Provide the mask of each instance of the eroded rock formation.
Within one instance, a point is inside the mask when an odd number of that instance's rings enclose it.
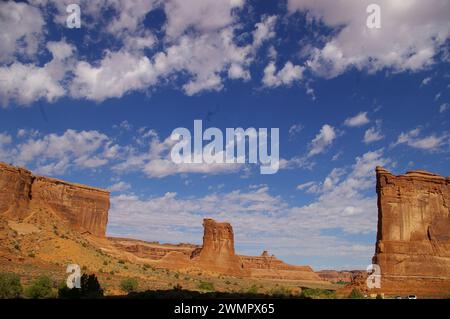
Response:
[[[322,279],[335,283],[350,283],[355,276],[356,275],[362,272],[363,271],[357,270],[352,270],[348,271],[344,270],[343,271],[333,270],[322,270],[317,272],[317,273]]]
[[[382,286],[394,282],[418,288],[422,286],[437,285],[450,286],[450,179],[423,171],[409,172],[403,175],[396,176],[378,166],[376,170],[377,180],[378,206],[378,229],[375,255],[372,262],[380,265],[382,274]]]
[[[22,218],[41,208],[50,211],[64,220],[74,229],[81,232],[88,232],[97,236],[104,236],[105,234],[108,217],[109,203],[109,192],[103,190],[50,178],[37,176],[33,175],[30,171],[22,168],[18,168],[4,163],[0,163],[0,214],[6,216],[13,218]]]
[[[229,223],[220,223],[210,219],[204,219],[203,223],[204,229],[203,243],[202,247],[198,252],[194,252],[193,260],[196,264],[213,271],[235,275],[243,275],[247,272],[239,257],[235,254],[234,243],[234,235],[232,227]]]
[[[296,266],[287,264],[273,255],[270,256],[266,250],[259,256],[239,256],[241,259],[245,268],[250,270],[252,277],[259,278],[273,279],[292,280],[298,280],[319,281],[323,280],[313,270],[310,266]]]

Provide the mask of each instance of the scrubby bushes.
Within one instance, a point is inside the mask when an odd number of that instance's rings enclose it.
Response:
[[[301,296],[302,298],[311,299],[324,299],[336,298],[336,295],[335,291],[327,290],[328,289],[310,288],[302,288]]]
[[[49,277],[45,276],[41,276],[35,280],[31,282],[31,283],[27,288],[25,291],[25,295],[30,298],[37,299],[49,298],[53,298],[57,296],[56,295],[53,290],[53,283],[51,279]]]
[[[120,286],[123,291],[127,293],[129,293],[137,291],[138,287],[138,283],[137,279],[133,278],[126,278],[121,281]]]
[[[103,297],[103,291],[97,278],[94,274],[89,275],[85,274],[82,275],[80,280],[81,288],[77,288],[69,289],[64,281],[60,286],[58,290],[54,281],[50,278],[46,276],[42,276],[30,282],[28,286],[24,289],[22,287],[20,278],[17,274],[11,273],[0,273],[0,299],[4,299],[19,298],[23,296],[34,299],[55,298],[96,298]]]
[[[247,293],[250,294],[256,294],[260,291],[258,291],[258,287],[256,285],[252,285],[248,290]]]
[[[348,298],[353,299],[360,299],[364,298],[364,296],[357,288],[353,288],[353,289],[348,296]]]
[[[280,286],[275,286],[277,287],[273,287],[270,291],[270,295],[272,295],[273,297],[284,298],[282,297],[292,296],[292,293],[290,289],[286,287]]]
[[[199,289],[202,290],[208,291],[212,291],[216,290],[214,288],[214,284],[211,282],[207,282],[201,281],[199,285],[198,286]]]
[[[21,295],[23,290],[22,287],[19,276],[15,274],[11,273],[0,273],[0,299],[2,299],[19,298]]]

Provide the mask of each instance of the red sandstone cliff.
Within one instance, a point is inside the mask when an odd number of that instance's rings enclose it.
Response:
[[[109,192],[103,190],[81,185],[70,183],[55,179],[45,177],[35,176],[29,171],[25,169],[12,166],[0,162],[0,215],[3,215],[14,218],[22,218],[32,213],[33,210],[45,209],[50,211],[61,218],[69,224],[72,228],[81,232],[88,232],[97,236],[104,236],[105,234],[108,217],[109,203]]]
[[[376,252],[372,262],[380,265],[382,274],[382,287],[390,282],[395,282],[420,288],[431,285],[450,285],[450,179],[423,171],[408,172],[404,175],[396,176],[378,166],[376,170],[377,180],[378,206],[378,229],[376,247]]]

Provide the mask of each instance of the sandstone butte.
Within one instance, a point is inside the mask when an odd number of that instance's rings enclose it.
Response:
[[[378,202],[378,225],[376,247],[373,263],[379,265],[381,269],[381,290],[385,292],[418,292],[422,291],[450,293],[450,179],[421,170],[409,172],[403,175],[395,176],[382,167],[377,167],[376,171]]]
[[[53,219],[59,219],[69,227],[83,235],[92,236],[99,239],[92,241],[99,243],[99,248],[121,257],[125,257],[134,262],[149,263],[157,267],[181,270],[200,269],[208,272],[225,274],[233,276],[288,280],[299,280],[315,282],[324,282],[309,266],[295,266],[287,264],[265,252],[260,256],[244,256],[235,254],[233,229],[229,223],[220,223],[210,219],[204,219],[203,223],[204,229],[203,244],[199,246],[190,244],[180,244],[176,245],[153,243],[125,238],[106,237],[106,229],[110,204],[108,191],[83,185],[70,183],[61,180],[33,175],[30,171],[0,162],[0,216],[13,220],[29,220],[30,215],[36,214],[41,211],[50,212]]]

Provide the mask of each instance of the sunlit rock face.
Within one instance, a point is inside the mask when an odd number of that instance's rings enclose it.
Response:
[[[67,223],[75,230],[89,233],[96,236],[105,236],[109,207],[110,207],[109,192],[99,189],[82,185],[70,183],[55,179],[33,175],[30,171],[2,163],[0,163],[0,214],[13,218],[23,218],[41,209],[44,209],[53,213]]]
[[[232,275],[243,275],[248,273],[240,259],[235,253],[234,244],[234,235],[232,227],[229,223],[224,222],[220,223],[215,221],[212,219],[204,219],[203,223],[204,229],[203,244],[201,249],[193,254],[197,255],[193,257],[193,262],[209,270]]]
[[[413,285],[429,285],[430,281],[450,285],[450,179],[424,171],[415,171],[397,176],[378,166],[376,170],[377,179],[378,207],[378,229],[375,255],[372,261],[381,266],[382,278],[382,283],[388,284],[392,281],[405,283],[409,282]]]

